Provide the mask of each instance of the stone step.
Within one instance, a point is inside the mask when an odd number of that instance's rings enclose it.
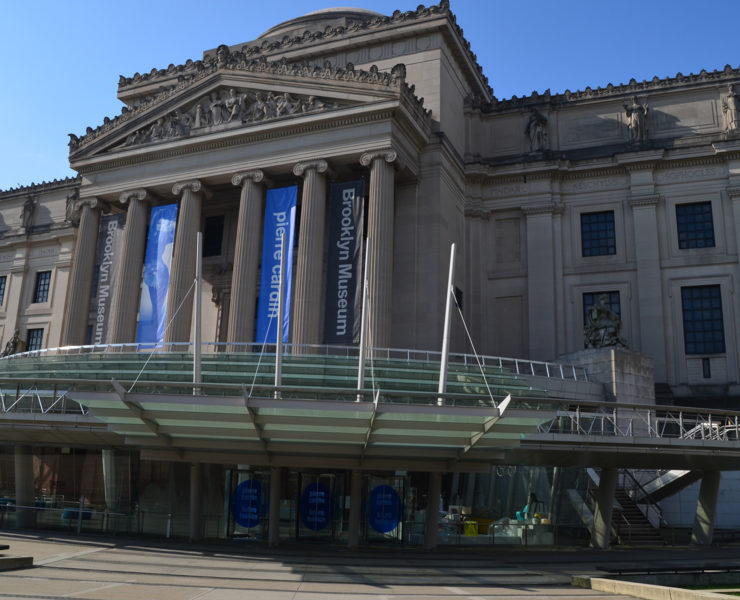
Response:
[[[29,568],[33,567],[33,557],[0,556],[0,572],[5,571],[15,570]]]

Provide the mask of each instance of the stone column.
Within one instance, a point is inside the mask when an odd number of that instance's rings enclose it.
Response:
[[[697,545],[711,545],[716,519],[716,515],[721,479],[721,471],[706,471],[702,477],[699,495],[691,538],[691,543]]]
[[[62,338],[62,345],[81,345],[85,343],[93,275],[96,257],[98,232],[100,224],[100,203],[97,198],[87,198],[79,200],[75,203],[75,209],[81,213],[77,236],[74,259],[69,282],[67,304],[67,315]]]
[[[362,471],[354,468],[351,472],[350,507],[348,531],[348,546],[351,550],[357,548],[359,544],[360,520],[360,516],[362,512]]]
[[[439,516],[439,501],[441,489],[441,472],[430,472],[427,499],[424,548],[427,550],[434,550],[437,546],[437,536]]]
[[[599,485],[596,496],[596,503],[594,515],[594,529],[591,542],[592,547],[599,549],[608,549],[611,541],[611,531],[613,507],[618,474],[618,470],[614,468],[605,468],[601,470]]]
[[[369,313],[367,332],[369,347],[386,348],[391,345],[392,317],[392,285],[394,230],[394,173],[393,164],[398,154],[392,150],[364,153],[359,162],[366,167],[370,167],[368,226],[367,234],[370,239],[370,248],[368,262],[368,291]]]
[[[323,279],[323,260],[325,243],[326,197],[326,172],[329,166],[324,159],[296,164],[293,171],[296,176],[303,176],[302,205],[293,312],[292,339],[293,344],[321,344],[321,331]],[[305,352],[305,349],[296,349],[297,353]]]
[[[128,204],[126,220],[121,247],[121,253],[117,277],[114,286],[107,343],[131,343],[136,341],[136,331],[143,263],[146,244],[146,231],[148,208],[146,201],[147,193],[146,189],[137,189],[122,193],[119,199],[122,204]]]
[[[15,498],[17,506],[21,506],[34,507],[35,503],[34,477],[33,466],[33,454],[31,446],[21,445],[16,445],[14,453],[15,473]],[[26,528],[33,527],[35,521],[34,508],[16,508],[16,527],[21,528]]]
[[[282,472],[281,467],[272,467],[270,471],[269,511],[268,522],[268,547],[277,547],[279,543],[280,532],[279,529],[280,496]]]
[[[202,467],[201,463],[192,463],[190,469],[190,504],[189,527],[189,541],[196,541],[201,539],[203,530],[202,523],[202,496],[203,492],[202,487]]]
[[[172,190],[174,195],[181,196],[173,254],[170,272],[170,279],[167,303],[167,322],[164,338],[165,344],[189,342],[192,321],[193,293],[191,287],[195,278],[196,262],[196,235],[200,231],[201,219],[201,191],[203,187],[200,181],[194,180],[175,184]]]
[[[227,338],[227,342],[252,342],[254,334],[254,322],[257,287],[257,276],[260,259],[260,251],[262,235],[263,208],[265,203],[264,174],[261,170],[252,170],[235,174],[232,178],[232,184],[241,188],[231,288]]]

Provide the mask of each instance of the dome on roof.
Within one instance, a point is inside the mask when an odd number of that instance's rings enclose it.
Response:
[[[333,27],[346,26],[348,22],[355,21],[366,22],[374,18],[383,16],[382,14],[371,10],[357,8],[340,7],[336,8],[330,8],[312,12],[302,16],[281,23],[267,30],[256,39],[262,39],[287,36],[291,37],[302,36],[305,31],[320,31],[329,26]]]

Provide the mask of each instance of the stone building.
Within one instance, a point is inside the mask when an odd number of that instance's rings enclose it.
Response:
[[[154,208],[175,205],[178,213],[171,258],[164,342],[190,342],[196,232],[204,232],[202,341],[236,344],[260,342],[255,331],[259,301],[263,218],[268,190],[297,187],[297,214],[290,314],[290,343],[302,345],[326,344],[331,217],[330,187],[359,181],[364,199],[356,246],[369,237],[369,341],[376,348],[440,349],[450,244],[457,243],[455,293],[479,354],[545,361],[558,361],[583,349],[587,312],[601,298],[621,320],[621,338],[629,348],[652,359],[659,402],[729,407],[737,396],[740,301],[734,292],[740,272],[740,70],[734,68],[559,94],[546,92],[521,98],[497,99],[445,0],[437,5],[385,16],[367,10],[337,9],[317,12],[281,23],[252,42],[206,50],[200,59],[119,79],[122,113],[70,138],[70,164],[80,177],[0,192],[0,335],[4,345],[17,330],[29,349],[96,343],[135,343],[149,218]],[[471,351],[460,324],[454,326],[452,350]]]

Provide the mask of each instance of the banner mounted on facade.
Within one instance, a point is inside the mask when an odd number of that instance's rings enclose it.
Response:
[[[329,243],[324,326],[324,344],[351,344],[359,341],[362,295],[362,286],[360,280],[362,268],[362,242],[364,215],[364,181],[333,183],[331,187],[330,212]]]
[[[166,323],[167,294],[169,287],[171,265],[178,207],[177,203],[168,205],[152,207],[145,259],[137,335],[137,343],[159,343],[163,342]]]
[[[295,224],[297,197],[297,185],[284,188],[267,190],[264,228],[259,301],[258,305],[256,342],[261,343],[275,343],[277,339],[276,333],[278,326],[277,322],[280,280],[281,246],[281,236],[285,234],[285,246],[286,252],[284,284],[284,305],[282,329],[283,342],[288,342],[293,249],[295,233]]]
[[[96,257],[97,275],[96,295],[92,298],[95,309],[95,319],[89,344],[104,344],[108,342],[107,333],[116,276],[120,262],[121,247],[126,213],[112,215],[105,215],[101,216]]]

